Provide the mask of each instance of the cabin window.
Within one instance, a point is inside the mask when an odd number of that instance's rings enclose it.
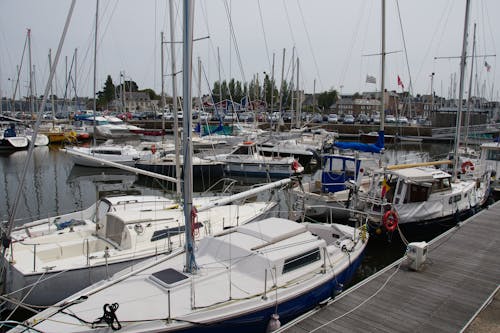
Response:
[[[355,161],[351,160],[346,160],[345,163],[345,176],[348,178],[354,179],[355,178],[355,174],[356,166]]]
[[[316,261],[320,260],[321,256],[320,255],[320,248],[314,249],[296,256],[286,259],[284,265],[283,270],[283,274],[294,270],[312,263]]]
[[[343,160],[341,159],[332,158],[328,159],[325,159],[324,163],[325,165],[325,169],[332,171],[338,174],[339,174],[342,172],[343,168]]]
[[[121,151],[119,150],[93,150],[92,152],[96,154],[100,154],[113,155],[121,155]]]
[[[432,185],[432,192],[439,192],[449,190],[451,187],[450,179],[448,178],[442,178],[440,179],[435,179]]]
[[[487,155],[486,159],[496,161],[500,161],[500,150],[489,150],[488,152],[487,150]]]
[[[232,154],[237,155],[248,155],[250,154],[250,150],[249,147],[245,146],[240,146],[239,148],[235,150]]]
[[[185,234],[185,225],[182,226],[169,228],[154,231],[153,236],[152,234],[151,240],[152,242],[171,237],[181,234]],[[195,229],[199,229],[204,225],[198,221],[195,225]]]
[[[449,198],[449,204],[456,203],[454,202],[459,202],[461,200],[461,196],[459,193],[458,195],[452,196]]]
[[[405,197],[405,203],[412,202],[422,202],[427,201],[428,198],[430,194],[430,186],[424,186],[417,184],[410,184],[407,194],[408,194],[406,199]]]

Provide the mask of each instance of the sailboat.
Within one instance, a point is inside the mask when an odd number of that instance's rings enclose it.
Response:
[[[223,331],[261,332],[275,328],[334,296],[353,275],[361,260],[368,238],[364,228],[355,228],[334,224],[302,224],[282,218],[269,218],[232,228],[210,237],[205,237],[196,245],[192,237],[195,216],[192,204],[191,154],[184,154],[184,213],[186,218],[184,255],[170,255],[161,260],[151,261],[136,271],[116,275],[108,281],[102,281],[44,311],[15,328],[14,332],[29,329],[50,332],[89,332],[124,329],[130,332]],[[184,0],[184,65],[184,140],[186,152],[190,151],[191,102],[190,79],[192,50],[192,7],[190,1]]]

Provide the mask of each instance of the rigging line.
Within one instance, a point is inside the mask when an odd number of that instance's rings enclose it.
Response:
[[[404,49],[404,53],[406,61],[409,78],[409,85],[408,90],[410,95],[411,94],[413,86],[412,85],[412,81],[410,68],[408,56],[407,48],[403,25],[400,11],[399,2],[400,1],[396,0],[396,4],[397,10],[400,26]]]
[[[261,7],[260,0],[257,0],[259,12],[260,21],[262,30],[264,36],[264,40],[267,57],[269,66],[270,69],[272,67],[271,63],[271,59],[270,57],[266,34],[264,26],[262,11]]]
[[[438,27],[439,28],[434,30],[442,30],[439,42],[437,43],[439,51],[439,47],[442,43],[443,38],[445,30],[444,28],[447,24],[450,17],[451,11],[451,7],[454,1],[450,0],[449,0],[447,5],[444,9],[439,20],[439,22],[444,22],[442,26],[442,29]],[[431,50],[431,48],[434,43],[434,41],[438,31],[434,31],[436,32],[432,34],[432,37],[426,52],[423,58],[422,59],[419,70],[417,72],[416,77],[419,78],[421,74],[424,67],[425,61],[429,58],[429,54]],[[445,14],[447,14],[446,16],[445,18]]]
[[[235,31],[231,16],[229,7],[227,1],[228,0],[224,0],[224,3],[226,11],[226,15],[228,19],[230,27],[230,33],[233,41],[236,54],[237,55],[238,63],[241,73],[243,82],[247,82],[246,81],[242,64],[241,57],[235,33]]]
[[[402,264],[403,260],[402,260],[396,268],[394,272],[389,276],[379,289],[377,289],[374,293],[364,300],[359,304],[350,310],[339,316],[325,323],[310,331],[308,332],[311,333],[315,332],[331,324],[339,319],[343,318],[344,316],[348,315],[356,310],[369,301],[385,288],[386,286],[399,270]]]
[[[306,33],[307,38],[309,47],[313,60],[315,66],[316,74],[318,78],[320,85],[323,90],[325,89],[323,82],[322,82],[318,64],[316,59],[315,54],[313,51],[313,47],[311,41],[310,35],[306,25],[301,6],[299,0],[297,0],[297,4],[299,8],[299,11],[303,26]]]
[[[288,11],[285,0],[283,0],[283,5],[285,10],[288,26],[290,30],[291,37],[294,47],[296,44],[296,43],[293,32],[292,28]]]

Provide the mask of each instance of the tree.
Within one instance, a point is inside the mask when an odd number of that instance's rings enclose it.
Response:
[[[143,92],[148,94],[150,99],[153,100],[159,100],[160,98],[160,96],[156,94],[154,90],[150,88],[146,88],[146,89],[139,90],[139,92]]]
[[[138,86],[135,81],[132,81],[128,80],[130,81],[125,81],[116,87],[116,93],[119,95],[121,95],[122,88],[124,85],[125,89],[125,92],[138,92]]]
[[[102,107],[106,107],[115,97],[115,91],[116,89],[114,84],[110,75],[108,75],[106,80],[104,84],[103,90],[98,92],[97,95],[98,100],[97,101],[97,105],[102,108]]]
[[[331,89],[331,90],[324,92],[323,92],[318,95],[317,102],[318,106],[323,109],[328,109],[332,105],[338,100],[338,94],[336,90]]]

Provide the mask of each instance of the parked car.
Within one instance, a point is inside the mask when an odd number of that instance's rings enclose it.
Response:
[[[174,119],[174,116],[172,112],[166,111],[168,112],[164,112],[163,114],[163,118],[166,120],[171,121]]]
[[[386,115],[385,120],[386,123],[396,123],[396,118],[392,115]]]
[[[311,122],[316,123],[321,123],[323,120],[323,118],[321,114],[316,114],[312,117]]]
[[[367,115],[365,114],[359,114],[356,120],[356,122],[360,123],[361,124],[367,124],[369,123],[369,119]]]
[[[396,120],[397,123],[401,125],[408,125],[409,123],[409,121],[407,117],[403,116],[399,116]]]
[[[328,123],[336,123],[338,122],[338,118],[337,114],[329,114],[327,119]]]
[[[209,113],[207,112],[200,112],[199,115],[199,120],[202,121],[206,122],[206,121],[210,120],[211,117]]]
[[[350,115],[345,115],[343,121],[344,124],[354,124],[355,121],[354,116]]]
[[[118,118],[125,121],[128,120],[132,119],[132,113],[130,112],[123,112],[125,113],[121,113],[117,115]]]
[[[372,123],[377,125],[380,124],[380,115],[376,114],[374,116],[373,114],[371,121]]]
[[[245,122],[249,122],[253,121],[253,114],[250,112],[244,112],[240,114],[239,115],[238,117],[240,121]]]

